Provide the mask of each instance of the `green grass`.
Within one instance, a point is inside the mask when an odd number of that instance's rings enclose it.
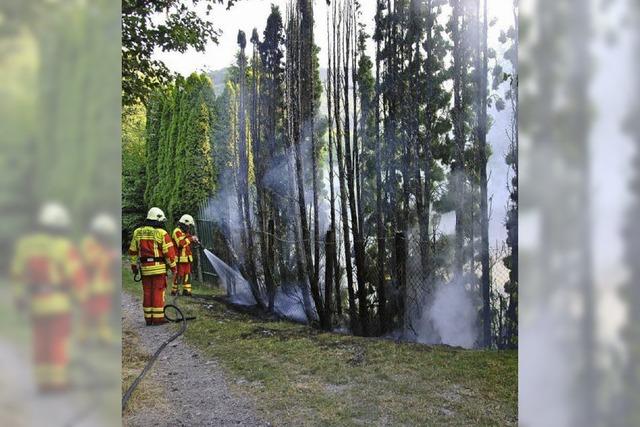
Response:
[[[22,345],[26,345],[30,343],[30,328],[31,330],[29,313],[27,308],[20,310],[16,307],[14,296],[10,286],[10,282],[4,280],[0,282],[0,288],[5,289],[4,297],[0,299],[0,337],[5,340]]]
[[[207,303],[181,298],[178,303],[190,314],[196,315],[198,319],[190,323],[186,333],[186,340],[219,361],[240,392],[253,396],[263,417],[275,425],[449,425],[515,425],[517,421],[517,352],[469,350],[348,336],[321,332],[305,326],[284,322],[263,321],[247,315],[238,313],[215,301]],[[141,295],[140,285],[132,282],[130,271],[123,273],[123,286],[126,291]],[[221,293],[195,284],[193,292],[201,297]]]

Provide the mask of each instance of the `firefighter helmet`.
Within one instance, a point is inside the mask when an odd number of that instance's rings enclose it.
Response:
[[[191,215],[185,214],[180,218],[179,223],[181,223],[190,226],[196,225],[195,224],[194,219]]]
[[[147,217],[146,219],[151,220],[162,221],[160,222],[166,221],[166,217],[164,213],[161,209],[156,207],[152,207],[148,212]]]
[[[39,214],[38,221],[43,226],[58,228],[67,228],[70,224],[70,218],[67,209],[59,203],[53,202],[49,202],[42,206]]]
[[[90,228],[92,232],[108,235],[116,233],[117,229],[116,223],[110,215],[104,214],[100,214],[95,217],[91,223]]]

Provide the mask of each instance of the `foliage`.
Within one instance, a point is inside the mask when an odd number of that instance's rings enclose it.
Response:
[[[224,3],[224,0],[122,0],[122,76],[123,104],[147,103],[153,91],[170,83],[176,77],[161,60],[151,58],[155,50],[183,52],[192,49],[202,53],[209,41],[217,42],[219,34],[213,23],[199,16],[194,8],[203,3],[206,7],[206,16],[210,15],[213,5]],[[227,6],[231,7],[235,0],[227,0]]]
[[[504,259],[504,264],[509,271],[509,280],[505,283],[504,288],[508,298],[506,313],[506,329],[504,333],[509,348],[516,348],[518,344],[518,257],[519,253],[518,230],[518,115],[519,108],[518,101],[518,38],[517,3],[514,2],[514,23],[506,32],[502,31],[499,39],[505,49],[503,56],[505,64],[509,65],[510,73],[505,73],[499,61],[495,64],[493,73],[494,77],[492,88],[497,91],[501,86],[506,86],[504,97],[509,103],[511,114],[510,127],[507,131],[509,142],[509,149],[505,157],[505,161],[510,170],[509,195],[508,207],[505,220],[505,226],[507,230],[507,236],[506,243],[509,249],[509,253]],[[498,100],[495,107],[500,110]]]
[[[220,183],[225,179],[221,174],[233,168],[234,164],[235,149],[237,142],[236,134],[237,130],[237,86],[231,80],[227,80],[224,87],[222,94],[216,98],[216,108],[218,112],[218,119],[215,123],[213,136],[215,143],[215,151],[217,154],[214,159],[215,169],[218,173],[217,178]],[[229,185],[229,181],[224,184]]]
[[[184,213],[195,214],[200,206],[214,190],[214,175],[211,148],[215,120],[214,105],[211,82],[207,76],[194,73],[186,79],[178,78],[172,86],[165,90],[157,91],[153,96],[147,111],[146,150],[146,186],[144,199],[146,207],[157,206],[164,209],[170,224]]]
[[[206,76],[193,75],[186,81],[183,116],[187,117],[181,121],[182,131],[176,149],[176,156],[174,162],[175,174],[172,198],[168,206],[170,214],[176,218],[184,213],[194,213],[202,203],[214,190],[211,148],[212,123],[214,120],[211,87],[211,83]]]
[[[484,60],[489,57],[502,66],[494,51],[484,54],[481,32],[480,0],[379,0],[373,36],[361,22],[360,2],[353,0],[335,0],[328,11],[328,44],[327,118],[320,112],[322,91],[318,49],[313,32],[313,1],[290,0],[285,23],[278,7],[272,6],[262,38],[255,28],[250,39],[239,30],[236,64],[228,69],[222,93],[214,99],[209,88],[201,99],[193,76],[186,80],[179,76],[167,89],[154,92],[148,105],[145,205],[157,204],[168,209],[169,217],[197,205],[185,205],[185,200],[205,201],[214,176],[224,200],[219,231],[226,239],[220,256],[246,276],[260,304],[272,297],[277,283],[298,286],[308,319],[319,320],[323,329],[349,324],[354,335],[381,335],[397,329],[411,338],[423,309],[430,304],[437,284],[460,279],[472,295],[488,294],[487,158],[492,154],[485,141],[490,119],[485,112],[494,98],[484,96],[489,77]],[[325,254],[324,234],[333,227],[337,246],[335,274],[320,274]],[[334,283],[347,283],[349,314],[342,317],[342,295],[334,298],[322,281],[331,278]],[[447,236],[439,228],[442,214],[455,212],[455,236]],[[204,170],[213,162],[215,173],[195,177],[189,166],[205,159]],[[407,276],[407,260],[421,281],[412,283]],[[366,48],[369,36],[376,45],[375,58],[370,57]],[[491,298],[476,299],[474,309],[491,305]],[[189,181],[198,183],[186,197],[183,189]],[[516,57],[510,47],[504,60]],[[406,242],[418,242],[410,253]],[[203,134],[209,134],[209,147],[204,142]],[[516,101],[508,92],[505,99]],[[331,187],[324,182],[329,174]]]
[[[146,111],[142,105],[124,106],[122,113],[122,240],[124,245],[129,242],[133,230],[141,224],[146,214],[144,199],[144,193],[146,185],[146,152],[145,147],[146,125]]]
[[[45,200],[58,200],[70,210],[75,231],[80,232],[98,211],[112,212],[120,199],[119,146],[113,142],[118,139],[119,104],[118,50],[110,48],[119,36],[119,28],[112,23],[119,17],[118,6],[106,0],[91,2],[74,2],[65,5],[43,1],[21,2],[11,1],[0,4],[0,55],[0,63],[7,90],[3,91],[1,107],[4,155],[2,182],[13,190],[3,195],[0,206],[7,214],[4,222],[14,235],[31,225],[32,215]]]

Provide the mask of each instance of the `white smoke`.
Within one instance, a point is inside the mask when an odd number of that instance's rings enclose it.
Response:
[[[293,164],[292,152],[287,151],[285,155],[279,155],[271,159],[271,166],[265,170],[261,183],[264,188],[272,192],[281,196],[289,195],[290,189],[289,185],[291,176],[289,174],[288,167]]]
[[[218,230],[224,234],[226,238],[233,242],[236,249],[240,248],[240,238],[239,233],[243,224],[240,211],[237,200],[237,194],[232,171],[226,171],[221,175],[219,188],[217,190],[215,196],[209,198],[206,205],[203,210],[204,219],[211,221],[217,226]]]
[[[471,292],[467,290],[461,282],[450,282],[437,285],[432,303],[423,310],[422,316],[418,323],[418,341],[424,343],[438,343],[467,348],[471,348],[475,346],[478,334],[477,317],[477,310],[474,304]]]
[[[296,284],[294,285],[288,285],[280,286],[277,288],[274,302],[275,310],[279,315],[296,322],[307,323],[308,319],[304,309],[304,297],[300,285]],[[312,306],[314,306],[313,301],[311,301]]]
[[[527,309],[530,316],[520,329],[519,352],[520,356],[519,371],[519,419],[523,425],[538,426],[571,426],[571,415],[577,397],[581,396],[573,386],[575,362],[580,357],[574,353],[578,346],[567,347],[567,337],[574,325],[566,311],[566,305],[538,304]],[[556,307],[562,307],[559,313]]]

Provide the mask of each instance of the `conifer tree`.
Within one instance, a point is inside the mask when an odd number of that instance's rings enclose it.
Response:
[[[186,79],[177,79],[173,86],[156,92],[152,98],[147,111],[146,152],[146,187],[144,200],[147,206],[157,206],[166,211],[170,225],[184,213],[196,214],[199,208],[214,190],[214,171],[211,150],[211,140],[214,128],[215,118],[211,83],[208,77],[194,73]]]
[[[173,163],[175,174],[171,201],[168,207],[169,215],[175,220],[185,213],[195,214],[206,199],[215,191],[213,184],[213,168],[211,156],[210,136],[212,131],[211,112],[212,106],[208,103],[207,94],[212,91],[211,83],[208,77],[193,74],[187,79],[186,92],[182,100],[182,126],[180,137],[177,141]]]
[[[122,116],[122,238],[123,244],[129,244],[133,230],[142,223],[146,215],[144,199],[144,194],[146,187],[146,156],[145,147],[146,115],[144,107],[140,104],[136,105],[123,107]]]
[[[503,39],[505,43],[510,43],[504,54],[504,58],[511,63],[512,71],[510,76],[500,75],[500,73],[494,73],[494,88],[507,77],[509,85],[505,98],[510,102],[512,114],[511,113],[510,127],[508,131],[509,147],[505,160],[511,171],[510,180],[508,184],[509,192],[508,208],[505,221],[507,232],[506,244],[510,250],[503,263],[509,271],[509,278],[504,288],[508,296],[508,303],[506,315],[506,345],[511,348],[517,348],[518,340],[518,256],[519,252],[518,245],[518,132],[518,112],[519,108],[518,91],[518,11],[517,6],[518,0],[514,0],[513,13],[515,22]]]

